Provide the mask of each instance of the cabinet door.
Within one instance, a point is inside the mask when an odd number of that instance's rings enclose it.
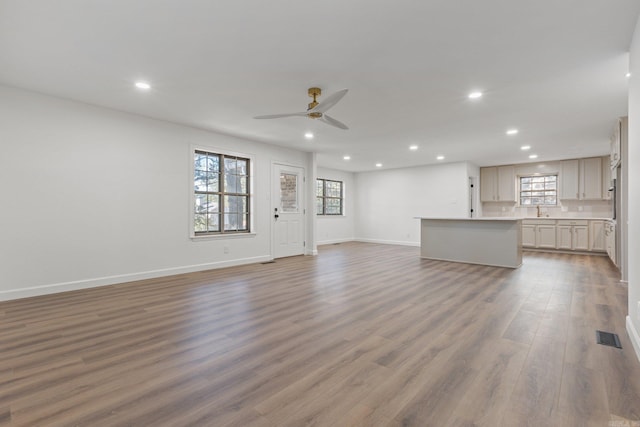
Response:
[[[557,249],[572,250],[572,226],[568,225],[557,225]]]
[[[588,226],[584,225],[585,226],[572,226],[572,249],[577,250],[581,250],[585,251],[589,250],[589,237]]]
[[[522,225],[522,247],[536,247],[536,225]]]
[[[581,180],[582,186],[580,198],[586,200],[602,200],[602,160],[600,156],[596,158],[590,158],[581,160],[582,166]]]
[[[612,196],[612,192],[608,191],[611,185],[611,170],[610,168],[609,157],[602,157],[602,200],[611,200]]]
[[[615,228],[608,223],[605,232],[605,236],[607,251],[609,257],[614,264],[616,264],[615,243]]]
[[[561,162],[561,174],[560,179],[561,199],[570,200],[577,200],[580,198],[579,179],[579,167],[580,163],[579,160],[566,160]]]
[[[537,228],[538,239],[537,243],[537,247],[542,248],[556,249],[556,225],[538,225]]]
[[[480,201],[485,202],[497,201],[497,167],[489,167],[487,168],[480,168]]]
[[[617,120],[615,125],[613,134],[611,138],[611,144],[610,142],[611,147],[610,154],[610,169],[616,168],[620,162],[621,142],[621,129],[620,131],[621,124],[619,120]]]
[[[603,252],[606,250],[605,233],[605,226],[604,221],[590,221],[589,246],[589,251],[596,251]],[[608,168],[608,162],[607,165]]]
[[[501,166],[497,168],[497,196],[498,201],[505,201],[514,202],[516,201],[515,180],[515,166]]]

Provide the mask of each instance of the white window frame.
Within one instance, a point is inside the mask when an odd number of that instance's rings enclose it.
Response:
[[[538,206],[551,207],[555,207],[559,206],[559,182],[557,173],[548,173],[544,174],[535,174],[519,175],[517,178],[517,189],[518,205],[521,207],[534,207]],[[544,178],[554,176],[556,180],[555,199],[556,204],[522,204],[522,178],[538,178],[542,177]],[[535,191],[533,190],[523,190],[526,191]]]

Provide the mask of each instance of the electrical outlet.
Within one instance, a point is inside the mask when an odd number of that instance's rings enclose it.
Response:
[[[224,246],[223,250],[224,254],[228,254],[229,252],[229,248],[228,246]]]

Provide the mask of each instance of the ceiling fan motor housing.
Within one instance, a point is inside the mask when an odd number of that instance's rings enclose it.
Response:
[[[308,110],[315,108],[318,104],[316,97],[321,95],[321,89],[316,87],[313,87],[308,89],[308,96],[313,98],[313,102],[309,103],[308,106]],[[318,118],[322,117],[322,113],[310,113],[307,115],[311,118]]]

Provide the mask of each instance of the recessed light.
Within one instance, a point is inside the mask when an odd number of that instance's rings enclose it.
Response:
[[[445,157],[443,155],[439,155],[435,158],[438,160],[444,160]]]
[[[409,149],[413,151],[418,150],[418,146],[416,145],[412,145],[408,147],[410,148]]]
[[[349,160],[352,158],[348,155],[346,155],[342,158],[345,160]]]
[[[538,157],[538,155],[536,154],[531,154],[533,155],[529,155],[530,160],[531,159],[534,159]]]
[[[528,145],[523,145],[525,146],[521,146],[521,150],[525,150],[525,151],[530,149],[532,147]]]
[[[483,93],[478,91],[474,92],[472,92],[467,96],[471,99],[477,99],[483,96]]]
[[[140,81],[135,83],[135,86],[139,89],[145,90],[149,90],[151,87],[149,83]]]
[[[506,131],[506,134],[509,135],[513,135],[518,134],[519,130],[517,129],[510,129]]]
[[[382,163],[376,163],[375,166],[378,167],[382,167]]]
[[[313,139],[314,135],[312,134],[314,133],[308,132],[304,134],[304,137],[307,139]]]
[[[625,76],[626,77],[628,78],[631,77],[631,73],[629,72],[627,72]]]

